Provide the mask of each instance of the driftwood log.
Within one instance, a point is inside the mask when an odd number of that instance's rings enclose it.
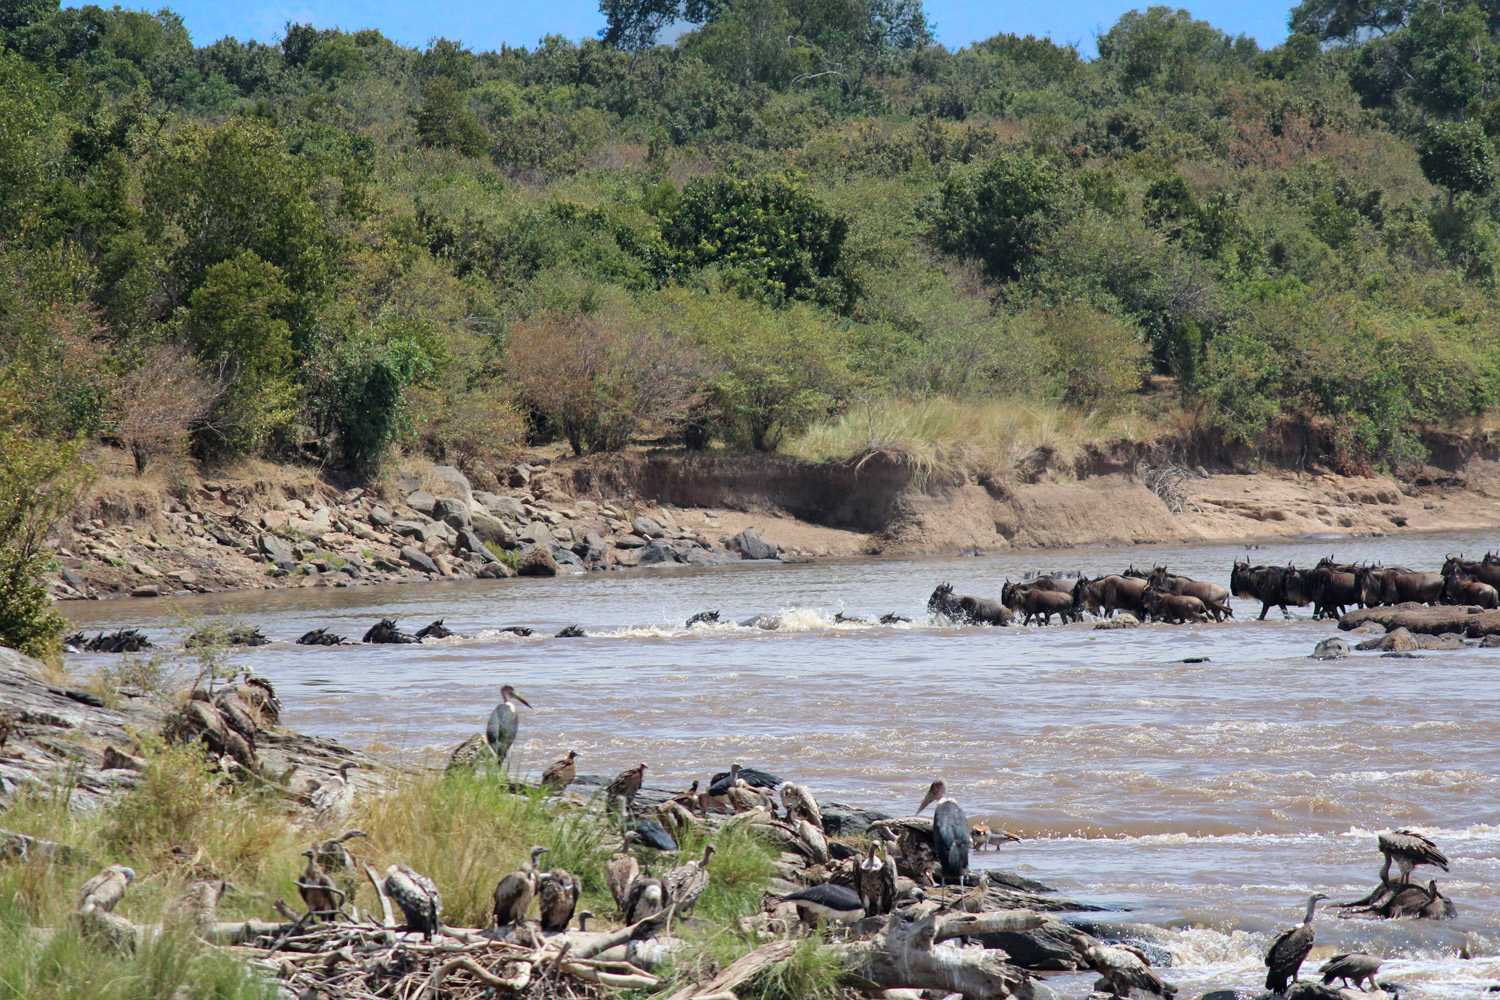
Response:
[[[1042,919],[1038,914],[1021,911],[968,915],[941,915],[933,904],[924,904],[909,911],[892,913],[884,929],[871,940],[841,945],[851,979],[867,990],[924,989],[961,994],[969,1000],[1002,1000],[1013,997],[1029,1000],[1042,996],[1029,973],[1007,962],[1003,952],[975,947],[962,947],[939,940],[939,935],[960,936],[968,929],[984,928],[984,932],[1021,931],[1037,927]]]

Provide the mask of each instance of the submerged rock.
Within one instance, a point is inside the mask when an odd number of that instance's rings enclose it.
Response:
[[[1316,645],[1311,655],[1313,659],[1324,660],[1342,659],[1349,656],[1351,651],[1348,642],[1340,638],[1335,637],[1323,640]]]

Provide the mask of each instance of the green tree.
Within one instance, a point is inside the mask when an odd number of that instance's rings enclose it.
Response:
[[[488,146],[488,135],[470,107],[464,94],[449,76],[435,76],[423,85],[422,101],[414,113],[415,127],[422,143],[427,146],[453,149],[466,155],[480,155]]]
[[[0,6],[0,40],[6,32],[21,29],[58,12],[60,0],[8,0],[5,4]]]
[[[850,224],[843,216],[824,207],[790,176],[758,174],[747,178],[721,175],[691,181],[662,220],[662,234],[682,265],[693,267],[718,266],[749,293],[773,303],[799,299],[815,301],[843,311],[852,307],[859,289],[844,248]]]
[[[955,173],[943,185],[935,218],[937,243],[944,249],[979,261],[991,276],[1002,281],[1016,277],[1032,257],[1044,236],[1078,203],[1078,191],[1071,177],[1056,164],[1025,151],[1003,152],[978,172]]]
[[[1253,41],[1244,37],[1232,38],[1205,21],[1194,19],[1186,9],[1173,10],[1164,6],[1152,6],[1146,10],[1126,12],[1097,42],[1100,61],[1114,72],[1126,88],[1152,87],[1178,93],[1196,90],[1219,75],[1225,67],[1245,63],[1258,52]]]
[[[290,379],[293,339],[286,317],[295,300],[279,269],[247,250],[209,267],[200,286],[194,290],[178,322],[185,341],[224,388],[207,423],[195,435],[202,452],[221,458],[252,453],[265,447],[276,433],[289,426],[295,412],[295,391]]]
[[[1420,141],[1419,154],[1422,171],[1430,182],[1446,189],[1450,207],[1457,193],[1487,194],[1495,184],[1494,150],[1487,135],[1476,122],[1440,123],[1429,128]]]
[[[418,339],[406,336],[385,336],[373,329],[349,338],[331,351],[311,398],[321,427],[335,438],[337,454],[345,467],[363,476],[375,472],[391,446],[412,426],[406,398],[406,389],[433,374],[433,361]]]

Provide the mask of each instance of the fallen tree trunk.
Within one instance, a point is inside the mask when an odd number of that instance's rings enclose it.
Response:
[[[1038,996],[1032,976],[1006,961],[1002,952],[978,948],[962,948],[936,941],[941,921],[931,903],[922,905],[913,916],[892,913],[883,932],[870,941],[838,946],[845,957],[849,977],[863,989],[875,991],[894,989],[928,989],[961,994],[968,1000],[1005,1000],[1012,997],[1030,1000]],[[992,916],[985,914],[959,918],[967,921]],[[995,921],[1004,924],[1009,917]]]

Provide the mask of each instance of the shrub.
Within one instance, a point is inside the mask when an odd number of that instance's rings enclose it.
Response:
[[[376,471],[392,444],[409,429],[411,424],[405,394],[408,387],[433,374],[433,363],[424,346],[411,336],[386,336],[369,329],[346,340],[330,352],[312,397],[321,428],[333,435],[338,458],[349,469],[366,477]]]
[[[488,135],[468,105],[464,94],[453,80],[446,76],[436,76],[424,83],[421,103],[413,114],[417,134],[424,145],[452,149],[469,156],[482,154],[488,144]]]
[[[147,349],[133,368],[119,379],[114,390],[115,434],[132,456],[137,474],[143,474],[153,458],[181,456],[185,453],[191,430],[210,413],[220,393],[219,387],[205,375],[200,365],[177,343],[163,343]]]
[[[574,452],[618,450],[645,422],[671,422],[687,413],[697,396],[700,378],[696,353],[678,336],[645,328],[618,308],[598,314],[543,312],[519,325],[511,334],[506,351],[506,365],[525,403],[557,425]]]
[[[1420,165],[1427,180],[1447,190],[1450,206],[1456,193],[1487,194],[1494,185],[1496,176],[1493,148],[1483,129],[1475,122],[1451,122],[1434,125],[1426,131],[1419,145]]]
[[[1112,408],[1140,388],[1142,375],[1149,369],[1149,352],[1143,336],[1134,326],[1100,310],[1084,305],[1071,305],[1042,311],[1026,318],[1036,327],[1036,340],[1045,350],[1044,368],[1052,385],[1052,393],[1065,404],[1086,408]]]
[[[1079,199],[1075,183],[1061,168],[1033,154],[1019,151],[1000,154],[979,172],[956,173],[943,184],[935,217],[937,243],[945,250],[979,261],[991,276],[1002,281],[1016,277],[1030,261],[1046,235]]]
[[[796,180],[787,175],[720,176],[694,180],[686,186],[676,204],[662,219],[662,234],[682,265],[697,268],[714,265],[745,293],[774,304],[806,299],[844,311],[852,307],[859,288],[844,250],[849,221],[819,204]]]

